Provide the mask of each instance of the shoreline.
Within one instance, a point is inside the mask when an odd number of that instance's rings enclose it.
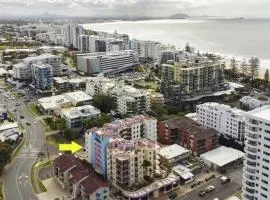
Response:
[[[167,39],[163,36],[159,34],[152,38],[151,36],[151,32],[148,31],[150,34],[146,34],[144,35],[136,33],[136,29],[132,28],[132,24],[143,23],[148,23],[152,24],[161,23],[171,21],[173,25],[174,23],[179,24],[187,23],[191,22],[192,23],[196,22],[201,23],[205,23],[205,21],[209,21],[216,20],[216,18],[188,18],[184,19],[175,19],[170,20],[168,19],[146,20],[132,21],[128,20],[109,21],[111,22],[106,21],[101,23],[93,23],[81,24],[85,29],[89,29],[97,31],[113,32],[114,29],[119,33],[124,33],[129,35],[131,39],[135,38],[139,40],[150,40],[162,43],[163,44],[170,44],[175,46],[179,50],[183,49],[185,45],[184,44],[188,42],[192,47],[196,47],[202,54],[207,52],[212,54],[219,55],[227,62],[234,57],[236,60],[241,62],[245,58],[247,62],[252,57],[258,57],[260,61],[260,74],[259,78],[263,78],[266,69],[270,69],[270,57],[268,58],[268,54],[262,54],[261,56],[255,55],[256,49],[252,52],[246,52],[246,54],[244,50],[242,56],[240,51],[236,51],[239,53],[233,53],[226,51],[226,48],[214,48],[210,46],[207,46],[207,43],[203,43],[201,44],[197,42],[191,38],[185,38],[184,36],[178,40],[171,41],[171,39],[167,41]],[[121,24],[127,24],[128,29],[125,31],[125,25]],[[141,29],[137,27],[138,31]],[[229,20],[235,20],[234,18]],[[248,18],[244,21],[249,20]],[[172,36],[175,40],[177,37],[175,38]],[[211,41],[209,41],[211,45]]]

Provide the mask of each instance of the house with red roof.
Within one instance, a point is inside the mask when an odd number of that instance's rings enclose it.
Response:
[[[109,198],[109,186],[107,182],[103,180],[103,178],[97,175],[94,170],[89,167],[85,164],[78,158],[73,155],[67,155],[63,154],[54,160],[53,165],[53,175],[58,184],[64,189],[68,191],[71,199],[78,198],[84,200],[105,200]]]

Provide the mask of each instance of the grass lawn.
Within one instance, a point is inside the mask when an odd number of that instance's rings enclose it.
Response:
[[[30,177],[32,186],[35,193],[38,194],[44,192],[48,191],[47,190],[43,184],[40,180],[38,176],[38,172],[37,174],[39,167],[39,162],[35,162],[31,169]]]
[[[159,86],[158,86],[157,82],[153,81],[147,82],[145,80],[141,80],[136,83],[134,84],[148,89],[153,89],[154,90],[158,89]]]
[[[51,146],[53,146],[57,148],[58,148],[59,144],[62,144],[70,142],[59,133],[56,134],[47,136],[46,139],[46,143]]]
[[[38,108],[37,108],[36,104],[30,104],[28,107],[29,111],[35,115],[37,116],[41,116],[42,115]]]
[[[48,135],[46,138],[46,144],[54,147],[57,148],[59,147],[59,144],[64,144],[71,143],[71,141],[70,141],[64,137],[59,133],[51,135]],[[83,146],[84,144],[84,138],[80,137],[73,140],[73,141]]]

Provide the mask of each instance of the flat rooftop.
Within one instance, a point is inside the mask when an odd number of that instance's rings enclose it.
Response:
[[[62,112],[66,117],[71,118],[84,117],[91,116],[95,116],[101,114],[100,110],[99,110],[93,106],[91,105],[84,105],[84,106],[68,108],[62,110]]]
[[[66,98],[70,99],[71,101],[75,101],[79,102],[88,101],[93,99],[92,96],[89,95],[82,91],[74,91],[76,92],[72,92],[66,93],[64,94]]]
[[[264,120],[270,121],[270,105],[266,105],[264,106],[263,106],[257,109],[255,109],[246,113],[248,117],[249,116],[251,117],[253,116],[258,118]]]
[[[200,158],[209,162],[213,163],[217,166],[222,167],[228,164],[241,158],[244,158],[245,153],[235,149],[223,146],[221,146],[213,150],[200,155]]]
[[[39,104],[43,107],[43,109],[47,110],[48,109],[54,109],[59,107],[64,104],[69,104],[69,103],[71,104],[70,100],[69,100],[63,95],[54,95],[56,96],[46,97],[41,98],[38,100]]]
[[[18,124],[16,123],[8,123],[10,124],[5,124],[0,126],[0,131],[2,131],[10,129],[17,128],[18,126]]]
[[[171,159],[182,155],[183,154],[189,153],[191,151],[177,144],[174,144],[166,147],[164,147],[158,150],[157,151],[158,154],[170,160]]]

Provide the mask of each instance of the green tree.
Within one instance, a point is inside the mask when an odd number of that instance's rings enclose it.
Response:
[[[54,122],[56,129],[62,131],[66,128],[66,120],[63,118],[57,118]]]
[[[9,163],[11,158],[12,148],[9,144],[6,144],[1,142],[0,145],[0,168],[1,172],[2,170],[5,166],[5,165]]]
[[[240,70],[242,75],[246,75],[246,73],[248,69],[247,70],[248,63],[247,65],[246,59],[244,59],[241,64],[240,66]]]
[[[101,112],[108,113],[112,110],[116,108],[116,106],[114,102],[112,97],[108,95],[95,95],[93,98],[93,106],[94,106],[100,110]]]
[[[71,141],[77,138],[77,134],[76,134],[75,130],[74,130],[70,128],[67,128],[63,130],[62,134],[67,140]]]
[[[266,69],[264,76],[264,80],[266,85],[270,84],[269,83],[269,69]]]
[[[258,75],[260,66],[260,62],[258,58],[254,57],[252,57],[251,59],[250,57],[249,64],[249,69],[251,81],[253,82],[253,81]]]
[[[84,128],[89,129],[95,127],[102,127],[104,124],[109,123],[112,121],[112,118],[108,115],[104,113],[102,113],[100,117],[90,118],[92,119],[84,120],[82,123]]]
[[[236,74],[238,71],[236,59],[233,57],[231,60],[231,65],[230,63],[231,67],[232,72]]]

